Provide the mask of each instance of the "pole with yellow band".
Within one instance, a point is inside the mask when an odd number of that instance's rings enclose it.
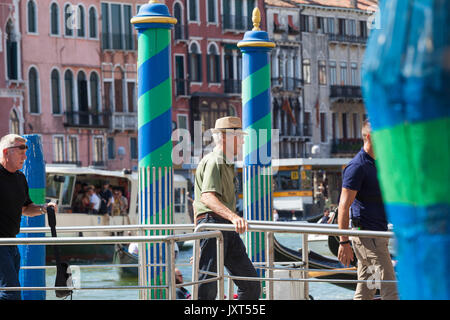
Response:
[[[172,87],[170,62],[171,52],[171,30],[177,20],[171,16],[166,5],[153,0],[141,7],[137,16],[132,18],[131,22],[138,31],[138,59],[137,63],[138,79],[138,135],[139,157],[139,198],[140,224],[173,224],[173,178],[171,130],[172,126]],[[140,246],[139,260],[141,266],[139,272],[139,285],[144,286],[165,286],[168,282],[166,268],[162,266],[167,261],[165,244],[154,243]],[[139,293],[142,299],[163,299],[167,298],[165,289],[153,289]],[[146,231],[146,235],[166,235],[170,232],[162,230]]]
[[[239,42],[238,46],[242,52],[242,98],[243,128],[246,132],[243,155],[244,159],[243,173],[244,205],[244,217],[248,220],[255,220],[268,221],[272,219],[272,192],[271,133],[272,125],[271,102],[270,63],[269,52],[276,45],[269,40],[267,32],[261,31],[260,26],[261,17],[259,9],[255,8],[252,15],[253,29],[245,33],[243,40]],[[265,242],[264,233],[258,232],[248,232],[244,237],[249,255],[254,263],[265,262]],[[260,276],[264,276],[264,271],[260,271]]]

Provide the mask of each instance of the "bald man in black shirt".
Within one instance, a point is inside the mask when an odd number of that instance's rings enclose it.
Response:
[[[56,205],[52,203],[43,206],[35,205],[31,200],[29,196],[28,185],[25,177],[23,173],[19,171],[23,166],[25,159],[26,161],[27,140],[20,136],[12,134],[3,137],[0,142],[0,238],[5,238],[16,237],[20,230],[21,215],[32,217],[46,213],[47,206],[52,205],[56,210]],[[0,246],[0,287],[19,287],[20,285],[18,276],[20,267],[20,256],[17,246]],[[0,300],[21,300],[21,293],[17,291],[4,291],[0,290]]]

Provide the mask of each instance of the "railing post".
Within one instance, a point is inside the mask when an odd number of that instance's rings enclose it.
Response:
[[[192,282],[194,282],[193,288],[193,292],[192,294],[193,300],[197,300],[198,298],[198,290],[199,286],[197,282],[199,278],[199,266],[200,246],[200,240],[196,240],[194,241],[193,252],[193,257],[192,278]]]
[[[274,233],[272,232],[268,232],[266,236],[266,261],[268,269],[268,271],[266,274],[268,278],[273,278],[274,272],[273,273],[274,261]],[[273,281],[270,281],[266,282],[266,296],[268,300],[273,300],[274,298],[274,285]]]
[[[176,292],[177,286],[176,288],[175,266],[175,252],[174,248],[175,248],[173,239],[169,239],[171,240],[167,241],[166,248],[166,256],[168,257],[167,262],[167,273],[168,295],[168,299],[171,300],[175,300],[176,298]]]
[[[305,270],[309,269],[309,256],[308,237],[308,233],[303,233],[302,236],[302,255],[303,267]],[[308,281],[304,281],[304,295],[305,299],[309,299],[309,283]],[[303,275],[303,279],[305,280],[309,278],[309,272],[304,270]]]
[[[43,153],[41,139],[39,135],[34,134],[24,136],[27,140],[28,151],[26,152],[27,157],[22,170],[28,182],[30,198],[36,204],[45,204],[45,187],[46,183],[44,158]],[[21,258],[21,266],[41,266],[45,265],[46,257],[46,245],[19,245],[19,250]],[[20,283],[25,287],[32,286],[45,286],[45,270],[21,270],[19,274]],[[34,217],[28,217],[22,216],[21,223],[21,227],[45,227],[45,215],[41,215]],[[46,291],[22,291],[22,298],[25,300],[46,300]],[[18,237],[25,238],[29,238],[31,234],[19,234]],[[36,237],[44,237],[46,233],[40,233],[33,235]]]
[[[219,236],[216,241],[217,247],[217,273],[219,278],[218,283],[218,290],[217,290],[219,297],[218,295],[218,300],[223,300],[224,298],[224,244],[223,237]]]
[[[166,5],[159,3],[155,0],[151,1],[140,8],[138,15],[130,20],[138,31],[138,59],[137,63],[138,75],[138,123],[139,157],[139,170],[140,224],[173,224],[173,188],[172,143],[171,139],[172,127],[172,102],[171,63],[171,29],[177,20],[171,16]],[[161,264],[166,260],[164,245],[155,244],[145,245],[140,259],[142,264],[154,263]],[[145,273],[150,273],[150,276],[144,277],[154,285],[164,285],[166,278],[163,268],[157,267],[145,267]],[[147,296],[144,298],[165,298],[165,292],[157,289],[151,291],[151,297]],[[143,283],[140,278],[140,284],[147,285],[149,283]],[[150,235],[154,235],[154,231],[150,231]],[[156,231],[156,235],[160,235],[160,231]],[[162,231],[163,236],[166,231]]]

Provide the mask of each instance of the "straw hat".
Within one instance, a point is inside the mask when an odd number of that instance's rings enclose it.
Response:
[[[228,130],[234,130],[234,134],[235,133],[247,134],[242,130],[242,126],[241,119],[238,117],[228,116],[230,117],[223,117],[216,120],[215,124],[215,128],[211,129],[213,133],[220,132],[225,132]]]

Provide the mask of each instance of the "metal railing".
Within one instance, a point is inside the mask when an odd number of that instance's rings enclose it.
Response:
[[[40,245],[111,244],[137,242],[142,243],[148,243],[163,242],[167,244],[165,253],[167,258],[166,263],[156,266],[166,266],[168,283],[161,285],[153,285],[93,287],[9,287],[0,289],[9,291],[30,290],[114,290],[135,289],[140,290],[159,289],[168,291],[168,299],[175,299],[177,288],[183,286],[193,286],[193,300],[198,298],[198,284],[214,281],[218,281],[218,299],[224,299],[224,279],[228,278],[228,296],[231,300],[233,296],[232,280],[266,281],[266,299],[274,300],[274,281],[304,282],[304,298],[309,296],[309,282],[325,282],[337,284],[360,283],[372,283],[372,280],[312,279],[309,273],[314,272],[335,273],[334,269],[309,269],[308,234],[314,234],[332,236],[351,236],[375,238],[393,238],[393,232],[348,230],[338,229],[337,225],[317,224],[297,222],[248,221],[248,232],[265,232],[265,263],[254,263],[255,267],[267,270],[265,277],[239,277],[224,274],[224,257],[223,236],[220,231],[234,231],[235,227],[231,224],[202,223],[196,227],[192,224],[154,225],[133,225],[56,227],[58,233],[113,231],[136,231],[142,233],[151,230],[190,230],[195,232],[181,235],[147,236],[143,235],[137,236],[88,237],[30,238],[0,238],[0,245]],[[302,260],[298,262],[279,262],[275,263],[274,258],[274,233],[302,233]],[[192,281],[179,284],[175,283],[175,255],[174,242],[194,240],[193,255]],[[217,273],[209,273],[213,277],[203,280],[198,280],[199,272],[199,241],[206,238],[216,238],[217,244]],[[301,270],[302,278],[274,278],[274,270]],[[95,265],[96,268],[105,267],[138,267],[143,268],[155,266],[157,264],[145,264],[140,262],[138,265],[122,264]],[[21,228],[21,233],[50,233],[50,227],[34,227],[32,228]],[[46,269],[55,268],[55,266],[34,266],[21,268],[25,269]],[[378,280],[381,282],[391,283],[396,281]],[[339,272],[352,272],[356,271],[340,270]],[[93,267],[87,265],[82,267]]]

